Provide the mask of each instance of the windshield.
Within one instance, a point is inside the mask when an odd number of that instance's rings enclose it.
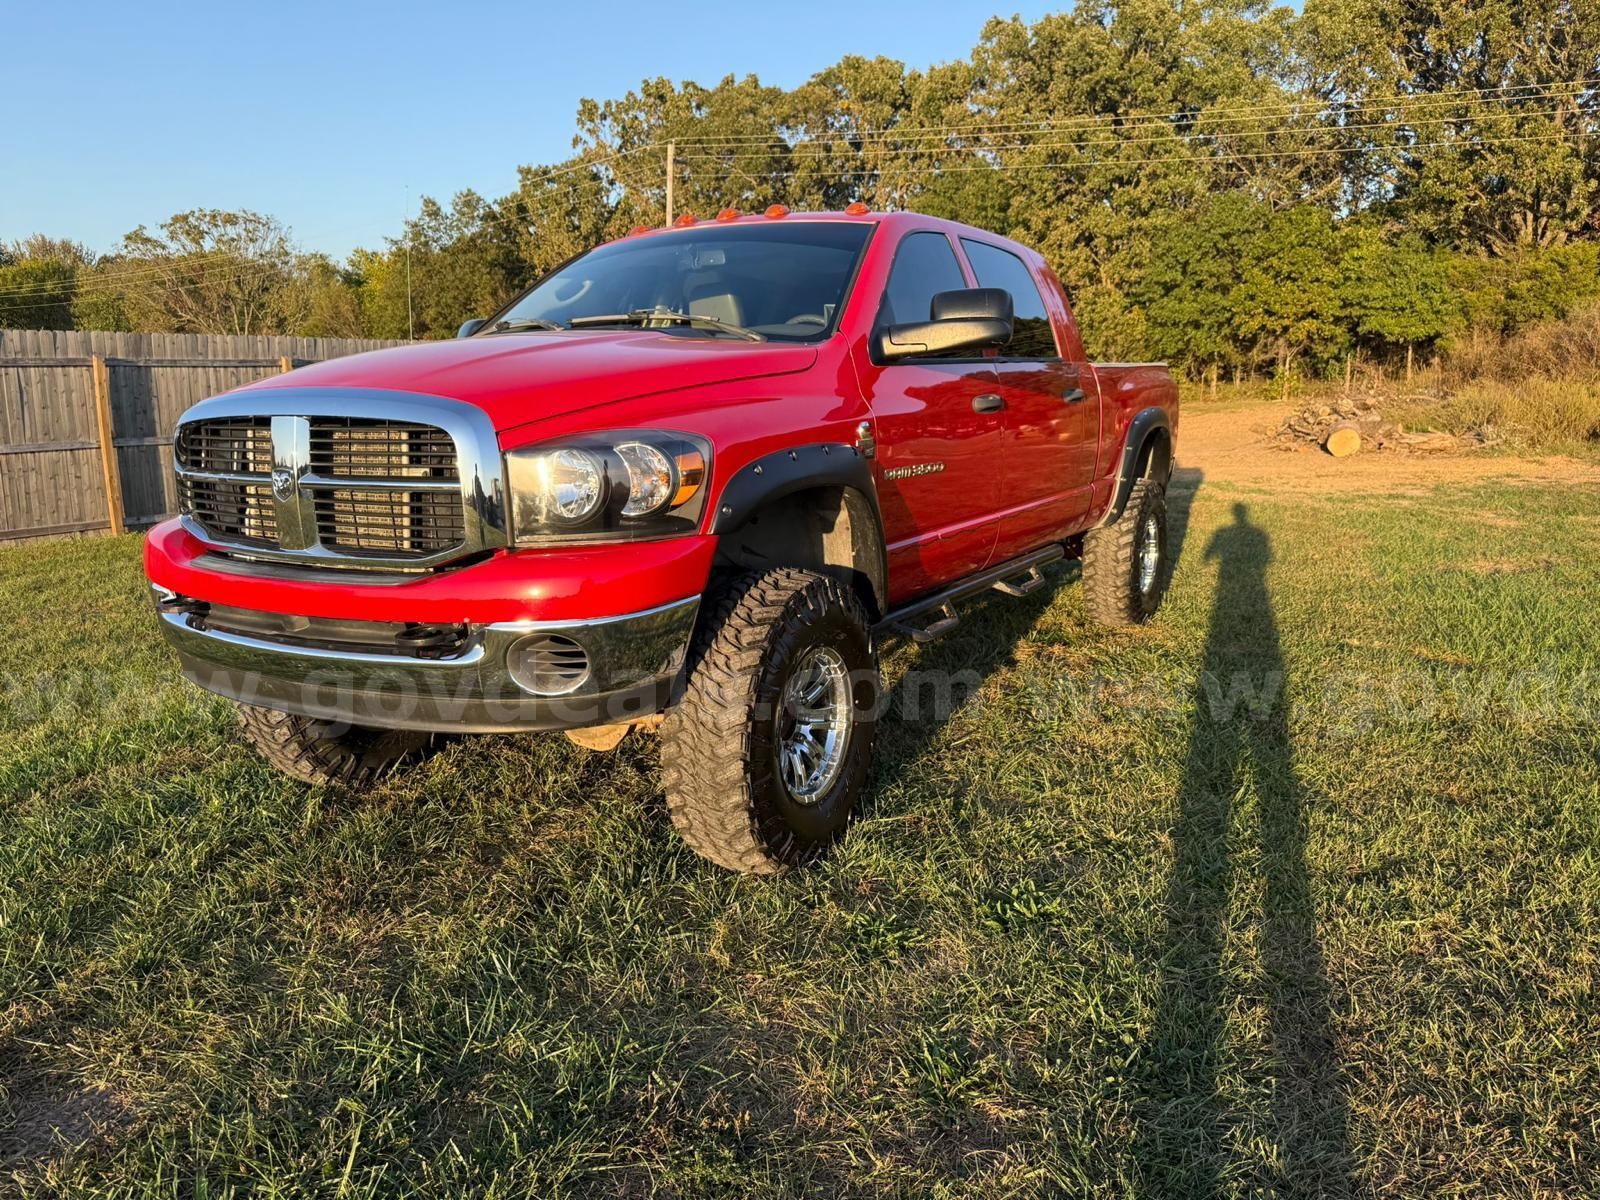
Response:
[[[751,330],[773,340],[813,341],[831,332],[871,226],[864,223],[824,222],[769,223],[758,225],[692,228],[679,233],[631,239],[603,246],[559,268],[491,320],[484,332],[525,321],[568,325],[577,319],[660,310],[710,319],[706,322],[663,325],[659,331],[689,336],[717,336],[716,323]]]

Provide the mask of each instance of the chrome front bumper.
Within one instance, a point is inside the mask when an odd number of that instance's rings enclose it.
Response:
[[[465,626],[461,639],[443,658],[393,652],[364,652],[344,646],[317,646],[318,623],[310,622],[286,638],[219,628],[204,604],[190,603],[164,588],[151,587],[164,633],[179,655],[183,675],[201,687],[241,703],[363,726],[477,733],[573,728],[633,720],[661,710],[673,700],[700,602],[697,596],[641,612],[580,622],[516,622]],[[517,683],[507,658],[529,635],[556,635],[579,644],[587,655],[588,670],[581,683],[561,695],[534,694]]]

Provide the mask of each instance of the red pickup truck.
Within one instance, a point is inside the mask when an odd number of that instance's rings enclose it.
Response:
[[[872,214],[857,204],[843,214],[735,213],[635,233],[572,259],[488,319],[467,322],[460,338],[339,359],[274,377],[201,403],[183,415],[173,444],[181,516],[150,531],[145,562],[160,620],[189,680],[239,703],[244,732],[273,764],[304,780],[358,786],[421,758],[447,734],[567,729],[591,746],[612,743],[632,725],[660,723],[664,787],[673,821],[693,849],[729,869],[773,873],[808,860],[840,835],[865,784],[880,705],[876,642],[896,631],[924,641],[949,629],[978,594],[1029,592],[1050,560],[1080,556],[1089,612],[1111,626],[1143,622],[1158,608],[1168,577],[1165,503],[1177,422],[1176,390],[1164,366],[1088,363],[1061,283],[1037,253],[985,231],[912,213]]]

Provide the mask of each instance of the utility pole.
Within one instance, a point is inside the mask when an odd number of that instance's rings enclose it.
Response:
[[[414,341],[415,337],[412,292],[412,270],[411,257],[412,231],[409,210],[409,188],[407,184],[405,201],[406,213],[406,286],[408,329],[408,338]]]
[[[666,163],[666,197],[665,201],[666,225],[671,226],[674,216],[674,186],[675,164],[675,141],[669,141],[667,146]]]

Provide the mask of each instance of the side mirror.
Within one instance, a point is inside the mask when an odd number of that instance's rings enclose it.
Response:
[[[879,357],[887,361],[963,349],[978,350],[1001,346],[1010,341],[1013,331],[1013,306],[1010,294],[1001,288],[976,288],[941,292],[932,297],[929,321],[891,326],[879,332],[877,349]]]
[[[475,318],[465,321],[459,328],[456,337],[461,338],[470,337],[486,324],[486,319]]]

